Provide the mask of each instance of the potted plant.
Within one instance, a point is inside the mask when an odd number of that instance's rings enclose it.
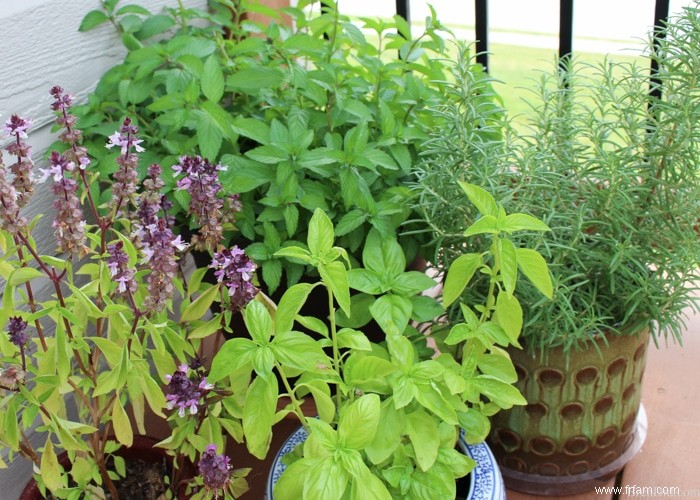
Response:
[[[588,489],[616,473],[637,450],[643,437],[640,386],[649,331],[655,340],[670,336],[679,341],[686,308],[698,308],[696,290],[699,263],[698,224],[699,177],[698,132],[698,4],[685,10],[649,39],[648,57],[659,67],[651,80],[647,71],[631,63],[604,62],[583,72],[578,64],[559,60],[554,71],[541,77],[531,101],[534,111],[528,132],[506,133],[503,141],[483,141],[473,132],[481,114],[472,106],[442,108],[445,121],[429,144],[430,155],[419,167],[420,207],[443,247],[436,260],[444,268],[460,250],[459,242],[450,243],[455,215],[474,213],[468,204],[457,202],[449,180],[456,177],[487,187],[508,210],[526,212],[546,222],[553,231],[541,234],[532,245],[549,261],[554,283],[554,299],[538,301],[535,288],[525,284],[517,291],[525,307],[524,352],[512,355],[521,377],[518,385],[530,404],[495,417],[491,439],[508,485],[528,492],[562,494]],[[464,103],[478,84],[458,74],[454,91]],[[474,294],[485,286],[469,289]]]
[[[449,52],[442,34],[447,32],[432,13],[424,33],[414,37],[408,24],[399,16],[392,20],[366,19],[354,23],[339,12],[334,2],[326,2],[319,12],[310,1],[297,2],[296,7],[281,10],[293,20],[293,26],[274,23],[267,27],[241,19],[245,12],[257,8],[255,1],[213,2],[211,13],[190,9],[171,9],[162,14],[152,14],[140,7],[106,2],[102,10],[90,12],[82,23],[83,32],[110,20],[121,33],[129,53],[124,62],[109,70],[77,114],[87,133],[87,143],[104,141],[105,124],[116,123],[126,115],[137,117],[145,147],[166,166],[174,164],[182,153],[197,149],[201,155],[229,166],[221,175],[223,191],[244,203],[236,218],[236,240],[260,266],[264,289],[271,295],[286,278],[287,287],[301,280],[314,281],[313,267],[281,257],[277,251],[285,247],[303,245],[314,209],[323,208],[334,224],[339,245],[347,249],[353,263],[360,262],[363,241],[372,227],[388,238],[410,217],[408,180],[428,129],[433,128],[434,116],[426,110],[444,102]],[[399,240],[410,262],[423,248],[425,234],[400,232]],[[175,181],[166,170],[164,178],[166,192],[172,188],[173,213],[184,228],[188,226],[181,198],[174,189]],[[117,168],[110,157],[96,158],[97,169],[107,174]],[[464,69],[478,78],[482,70],[474,64]],[[474,98],[482,106],[489,106],[491,97]],[[101,196],[109,197],[108,185]],[[150,160],[143,156],[144,170]]]
[[[431,356],[420,356],[420,335],[412,335],[412,322],[434,321],[443,314],[443,307],[433,298],[419,294],[437,284],[423,273],[406,270],[406,258],[396,238],[385,239],[378,230],[370,231],[362,249],[363,267],[351,267],[347,250],[335,245],[336,237],[331,219],[318,208],[310,220],[306,245],[282,248],[276,255],[315,266],[321,279],[318,283],[297,283],[286,290],[277,304],[260,296],[245,307],[243,316],[250,336],[227,340],[213,359],[209,379],[214,382],[249,381],[244,401],[242,425],[247,447],[254,456],[263,457],[268,453],[273,423],[293,412],[302,424],[302,441],[286,459],[287,468],[276,479],[273,494],[275,499],[296,498],[455,498],[455,479],[466,475],[476,463],[455,449],[461,426],[466,443],[481,443],[489,431],[489,417],[501,409],[525,402],[511,384],[518,378],[504,346],[517,345],[522,319],[520,306],[514,295],[519,264],[524,273],[545,291],[551,286],[545,262],[537,252],[512,245],[511,234],[524,230],[545,231],[545,224],[525,214],[507,214],[488,193],[477,186],[464,183],[460,186],[485,217],[467,229],[465,235],[489,234],[491,241],[487,251],[462,255],[447,272],[442,304],[454,303],[477,270],[491,276],[489,291],[482,304],[460,305],[464,320],[452,326],[445,342],[460,348],[461,358],[433,351]],[[322,287],[331,312],[327,318],[305,316],[299,312],[314,287]],[[371,342],[362,329],[372,318],[386,334],[382,342]],[[301,409],[305,397],[314,401],[318,415],[315,419]],[[290,400],[286,406],[278,410],[278,398]],[[503,488],[490,493],[503,499]],[[362,293],[351,298],[350,288]]]
[[[221,228],[217,221],[221,204],[215,166],[197,156],[180,158],[177,182],[190,198],[189,209],[201,230],[197,233],[213,253],[213,264],[223,283],[202,286],[203,267],[183,276],[179,255],[187,244],[173,234],[169,204],[162,194],[161,166],[152,164],[143,183],[138,182],[136,168],[142,148],[136,126],[127,118],[109,138],[107,149],[115,148],[119,169],[113,176],[112,198],[100,205],[88,187],[98,179],[69,108],[73,99],[58,86],[50,89],[65,152],[53,151],[40,179],[51,183],[55,211],[53,225],[58,249],[40,250],[31,234],[39,218],[27,222],[20,209],[29,204],[37,182],[32,172],[31,148],[25,140],[31,122],[13,114],[4,124],[2,131],[12,141],[5,149],[16,161],[7,168],[0,164],[0,273],[5,283],[0,321],[0,441],[10,460],[22,457],[33,462],[36,481],[25,490],[26,498],[50,495],[54,498],[112,497],[133,498],[125,479],[135,473],[127,458],[153,456],[156,480],[142,480],[156,493],[211,498],[223,493],[237,497],[246,490],[245,470],[233,470],[228,458],[221,454],[227,439],[240,439],[240,396],[235,387],[217,388],[207,382],[203,353],[205,338],[213,339],[225,328],[226,318],[255,294],[250,279],[255,267],[240,250],[220,248]],[[152,440],[147,451],[134,448],[146,430],[146,416],[149,412],[160,426],[170,427],[170,437],[155,448]],[[204,318],[214,300],[222,302],[220,314]],[[29,437],[38,432],[43,442],[37,447]],[[239,293],[227,293],[234,279]],[[163,462],[168,462],[165,480],[161,475]],[[198,184],[206,179],[206,191]]]

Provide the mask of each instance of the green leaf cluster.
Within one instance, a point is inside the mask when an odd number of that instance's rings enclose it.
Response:
[[[522,323],[522,309],[506,283],[512,270],[502,262],[501,244],[511,232],[522,229],[504,214],[498,218],[507,228],[494,230],[492,249],[499,264],[487,265],[488,259],[479,255],[471,270],[458,263],[450,269],[445,286],[455,300],[476,270],[492,273],[494,286],[484,304],[473,306],[481,315],[462,303],[463,321],[450,327],[443,351],[426,348],[426,337],[415,326],[423,322],[439,330],[444,308],[436,299],[422,294],[438,284],[420,271],[407,271],[406,257],[396,238],[385,239],[377,228],[369,231],[362,252],[363,267],[351,267],[345,251],[336,245],[337,233],[329,217],[317,208],[309,223],[306,245],[284,247],[275,255],[311,264],[319,271],[320,283],[301,283],[288,288],[275,308],[256,301],[248,305],[243,316],[251,338],[237,337],[227,341],[214,358],[210,375],[213,381],[231,380],[234,375],[250,380],[243,403],[243,432],[249,452],[262,459],[269,453],[273,424],[292,411],[308,431],[308,437],[295,453],[275,487],[275,498],[409,498],[454,498],[456,478],[466,475],[476,464],[454,448],[461,427],[469,444],[484,440],[489,431],[489,417],[501,409],[526,403],[514,384],[517,378],[511,359],[503,347],[516,344]],[[331,312],[326,322],[299,314],[315,286],[324,287]],[[497,215],[504,211],[489,194],[473,185],[462,185],[474,202],[487,201]],[[371,341],[363,329],[372,318],[386,334],[381,342]],[[301,410],[305,398],[313,400],[319,417],[311,418]],[[524,217],[518,224],[545,229],[541,222]],[[545,265],[545,275],[534,278],[545,290],[549,284]],[[458,346],[459,356],[449,349]],[[283,397],[286,405],[277,404]]]
[[[101,144],[125,114],[136,118],[144,140],[143,170],[155,156],[167,168],[181,155],[193,151],[227,166],[222,178],[225,193],[240,195],[244,210],[236,215],[235,227],[242,246],[253,243],[251,251],[262,272],[263,281],[272,293],[286,277],[287,286],[294,284],[309,267],[275,254],[286,246],[299,246],[315,208],[323,209],[335,226],[339,244],[359,262],[362,244],[371,228],[388,239],[411,217],[409,180],[428,133],[438,122],[429,110],[453,99],[445,84],[449,77],[447,31],[431,13],[424,33],[414,37],[402,18],[353,21],[332,7],[322,9],[296,7],[283,10],[294,22],[294,28],[275,22],[266,27],[249,21],[236,23],[256,2],[215,0],[211,12],[175,9],[157,15],[135,6],[106,12],[92,11],[82,23],[83,32],[109,20],[116,25],[129,52],[124,62],[108,70],[77,115],[88,142]],[[427,241],[425,233],[416,229],[399,240],[410,261]],[[103,177],[117,167],[106,155],[93,162]],[[180,222],[186,227],[181,200],[172,197]],[[172,174],[165,172],[166,191],[173,188]],[[481,74],[477,64],[464,70]],[[109,196],[109,186],[104,185],[103,196]],[[482,97],[483,105],[493,98]]]
[[[500,140],[487,137],[483,132],[498,115],[468,102],[479,82],[461,68],[469,65],[471,56],[465,49],[452,70],[456,80],[450,87],[458,102],[435,110],[435,118],[445,120],[433,130],[426,146],[432,153],[415,167],[418,174],[416,208],[432,228],[435,247],[441,249],[431,260],[442,270],[454,262],[468,269],[474,263],[462,255],[461,229],[466,221],[472,234],[485,241],[494,231],[525,230],[511,236],[517,252],[501,247],[501,270],[517,268],[530,280],[517,288],[524,311],[523,339],[528,348],[543,352],[558,345],[568,351],[589,346],[591,340],[606,334],[626,334],[645,326],[658,336],[672,336],[679,341],[687,310],[698,310],[697,290],[700,255],[698,220],[700,187],[698,82],[700,6],[695,2],[650,35],[644,57],[634,62],[615,62],[602,58],[598,64],[585,66],[575,59],[557,61],[534,81],[526,129],[514,131],[505,118],[490,129],[506,131]],[[480,202],[469,203],[462,197],[455,179],[478,185],[492,193],[510,214],[506,220]],[[484,295],[490,283],[489,275],[477,274],[473,286],[466,289],[467,301]],[[533,249],[543,256],[552,273],[551,301],[542,299],[551,292],[543,287],[544,265]],[[537,232],[532,218],[546,222],[551,232]],[[651,80],[648,69],[651,61],[660,69]]]

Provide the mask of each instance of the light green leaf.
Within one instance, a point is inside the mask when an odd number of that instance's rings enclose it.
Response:
[[[426,471],[430,469],[436,461],[440,444],[440,437],[437,424],[437,419],[432,417],[424,411],[419,410],[406,415],[406,427],[407,433],[416,453],[416,462],[421,470]]]
[[[61,473],[62,468],[60,466],[51,441],[51,437],[50,434],[47,438],[41,457],[40,464],[41,476],[42,480],[48,489],[52,491],[56,491],[64,486],[64,482]]]
[[[387,294],[379,297],[370,307],[370,311],[373,317],[385,333],[390,333],[395,329],[401,334],[407,326],[411,316],[412,310],[412,304],[410,299],[399,295],[391,294]]]
[[[215,382],[242,368],[252,362],[253,354],[256,348],[255,343],[248,338],[237,337],[226,341],[213,358],[212,365],[208,378],[209,382]]]
[[[494,320],[502,327],[510,339],[513,345],[518,345],[518,337],[522,329],[523,321],[523,312],[518,300],[515,296],[511,296],[501,293],[497,296]]]
[[[436,281],[431,278],[424,273],[416,271],[408,271],[400,274],[396,277],[392,286],[392,290],[398,294],[408,297],[429,289],[437,285]]]
[[[114,401],[112,411],[112,424],[117,441],[126,446],[129,447],[133,444],[133,432],[131,424],[122,404],[118,394]]]
[[[209,288],[187,306],[182,312],[180,319],[181,322],[186,322],[200,319],[208,312],[210,307],[220,290],[220,286],[218,285]]]
[[[521,271],[544,296],[551,299],[553,294],[553,288],[549,271],[545,260],[537,251],[524,248],[516,248],[517,264]]]
[[[482,188],[473,184],[460,181],[458,183],[469,199],[483,216],[491,216],[496,217],[498,214],[498,205],[492,195]]]
[[[304,485],[304,493],[302,498],[317,499],[341,499],[345,491],[349,478],[349,474],[335,461],[333,457],[328,457],[318,461],[309,469],[306,482]]]
[[[381,276],[392,278],[398,275],[404,271],[406,267],[406,261],[403,251],[395,238],[383,238],[377,230],[373,228],[369,232],[366,238],[365,245],[362,256],[364,266],[368,269],[372,270]]]
[[[266,344],[269,340],[272,333],[272,319],[266,307],[260,302],[254,300],[247,305],[243,312],[245,325],[254,341],[260,344]]]
[[[404,412],[396,409],[392,400],[385,400],[381,405],[380,417],[378,427],[373,441],[365,450],[370,461],[374,464],[380,464],[393,455],[395,451],[401,444],[401,438],[405,433],[406,421]]]
[[[516,249],[513,243],[509,240],[501,237],[498,241],[498,256],[497,254],[500,275],[507,293],[512,296],[515,290],[517,279],[517,264]]]
[[[354,289],[368,294],[377,295],[388,291],[388,287],[377,272],[369,269],[358,268],[349,270],[348,275],[349,286]]]
[[[199,326],[190,332],[187,336],[188,339],[196,339],[205,338],[211,335],[216,332],[222,328],[221,321],[221,317],[216,316]]]
[[[304,485],[306,484],[308,472],[311,466],[315,462],[308,460],[297,460],[288,466],[284,471],[274,486],[273,495],[276,500],[299,500],[303,498]]]
[[[246,395],[246,403],[243,408],[243,428],[246,438],[246,442],[249,452],[262,461],[267,454],[272,437],[272,426],[274,422],[278,392],[277,380],[273,377],[265,378],[257,377],[252,382]]]
[[[341,446],[345,446],[352,449],[361,450],[368,446],[374,439],[379,421],[380,411],[380,400],[378,394],[367,394],[362,396],[346,407],[341,410],[338,431]]]
[[[318,269],[323,281],[331,290],[338,304],[346,315],[350,316],[350,297],[347,271],[344,264],[338,260],[325,265],[321,265]]]
[[[491,427],[489,418],[474,408],[468,408],[466,412],[459,413],[458,416],[460,426],[465,432],[465,439],[468,444],[477,444],[483,442],[487,437]]]
[[[317,207],[309,223],[308,236],[307,244],[312,255],[319,259],[323,259],[333,246],[334,238],[334,232],[333,225],[330,219],[323,210]]]
[[[490,399],[494,403],[504,409],[508,409],[515,405],[525,405],[527,402],[518,389],[511,385],[488,375],[479,375],[471,380],[482,394]]]
[[[284,257],[296,259],[300,260],[306,263],[311,262],[311,255],[307,250],[300,247],[294,246],[288,246],[276,251],[274,255],[277,257]]]
[[[505,222],[504,231],[510,233],[523,230],[540,231],[550,231],[549,227],[542,221],[532,216],[521,213],[515,213],[507,216]]]
[[[491,353],[484,353],[477,356],[477,365],[483,374],[489,375],[506,383],[511,384],[517,382],[517,375],[513,363],[506,351],[493,346]]]
[[[361,331],[349,328],[343,328],[337,332],[337,340],[339,348],[350,348],[365,351],[371,351],[371,345],[369,340],[365,334]]]
[[[15,269],[11,274],[8,281],[10,285],[15,287],[36,278],[44,277],[44,273],[36,269],[29,267],[23,267]]]
[[[487,215],[482,217],[476,221],[464,232],[464,236],[470,236],[487,233],[497,233],[499,230],[499,225],[498,220],[495,216]]]
[[[275,332],[278,333],[291,330],[296,316],[306,301],[309,294],[314,287],[314,285],[306,283],[298,283],[289,288],[284,294],[280,300],[277,309],[275,320]]]
[[[481,254],[472,253],[461,255],[453,261],[448,270],[443,289],[443,305],[447,307],[460,297],[469,282],[477,270],[482,264],[482,258]]]

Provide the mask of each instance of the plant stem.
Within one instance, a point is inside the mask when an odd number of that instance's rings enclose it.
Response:
[[[283,384],[289,395],[295,413],[304,427],[308,430],[309,426],[306,417],[302,411],[301,406],[287,377],[281,365],[277,362],[275,362],[275,366],[279,373],[281,377]]]

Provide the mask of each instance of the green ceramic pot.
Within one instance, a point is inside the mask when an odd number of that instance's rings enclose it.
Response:
[[[518,386],[529,404],[500,412],[492,418],[492,429],[489,441],[509,488],[528,493],[559,495],[579,493],[605,482],[622,468],[640,448],[646,433],[646,417],[640,404],[642,376],[645,368],[649,331],[645,329],[632,334],[610,335],[583,351],[573,350],[568,357],[561,349],[550,349],[546,360],[521,350],[512,349],[510,353],[519,376]]]

